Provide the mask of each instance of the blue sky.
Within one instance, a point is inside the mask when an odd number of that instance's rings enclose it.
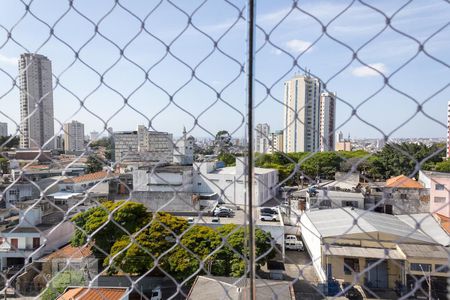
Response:
[[[1,121],[6,120],[13,132],[19,120],[19,92],[17,88],[11,89],[11,79],[4,73],[17,77],[17,56],[26,51],[43,53],[53,61],[53,73],[60,81],[55,86],[54,101],[57,132],[61,123],[75,119],[86,124],[86,132],[104,129],[103,119],[115,130],[133,130],[139,124],[151,124],[153,129],[172,132],[178,137],[184,125],[196,136],[206,137],[224,128],[242,137],[245,106],[245,78],[241,68],[245,58],[245,23],[238,16],[246,1],[222,1],[151,1],[145,0],[121,1],[119,6],[110,0],[74,0],[74,9],[69,9],[68,1],[36,0],[29,5],[32,14],[27,14],[21,1],[3,0],[0,5],[0,101]],[[291,10],[292,0],[260,1],[257,8],[257,39],[256,74],[257,80],[255,117],[257,122],[268,122],[273,130],[282,129],[282,83],[301,70],[293,66],[293,59],[298,58],[299,64],[327,83],[327,89],[337,93],[337,128],[356,137],[382,137],[373,126],[395,137],[445,137],[446,130],[447,103],[450,99],[449,84],[450,45],[448,41],[450,34],[450,11],[448,2],[440,0],[416,1],[365,1],[390,16],[406,4],[392,19],[391,25],[411,38],[387,27],[383,14],[356,1],[348,10],[340,14],[352,1],[331,1],[303,0],[299,5],[303,11]],[[352,59],[353,53],[349,49],[360,49],[357,58],[388,76],[391,87],[384,85],[384,79],[379,73]],[[417,54],[418,45],[413,39],[423,42],[441,28],[443,29],[426,42],[425,51],[445,64],[432,59],[423,53]],[[422,113],[415,115],[418,106],[412,99],[424,104]],[[188,25],[188,18],[180,9],[192,15],[192,25]],[[43,22],[53,27],[55,36],[49,37],[49,28]],[[327,26],[328,36],[322,34],[322,24]],[[353,108],[357,108],[357,114],[364,122],[352,115]],[[141,22],[145,18],[145,31],[141,31]],[[79,51],[80,60],[75,59],[74,51]],[[170,45],[171,54],[167,54],[165,45]],[[6,31],[11,31],[13,39],[8,39]],[[263,31],[269,35],[270,43],[266,41]],[[213,46],[218,39],[218,50]],[[103,85],[98,74],[103,74]],[[98,24],[98,34],[93,23]],[[150,69],[148,79],[144,75]],[[192,78],[194,68],[196,78]]]

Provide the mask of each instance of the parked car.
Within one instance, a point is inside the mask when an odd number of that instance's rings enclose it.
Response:
[[[278,220],[277,215],[274,215],[265,213],[261,213],[260,216],[260,220],[263,221],[276,221]]]
[[[288,250],[304,251],[304,247],[302,241],[297,238],[297,236],[293,235],[286,235],[285,240],[285,248]]]
[[[220,223],[220,218],[218,217],[213,217],[211,220],[212,223]]]
[[[266,208],[261,208],[260,210],[261,214],[269,214],[273,215],[278,214],[278,212],[275,208],[265,207]]]
[[[231,209],[223,206],[219,207],[220,206],[216,207],[213,213],[214,216],[215,214],[215,216],[222,212],[225,212],[231,215],[234,214],[234,211]]]
[[[189,217],[187,220],[188,224],[193,224],[195,220],[193,217]]]
[[[233,215],[232,211],[231,211],[222,210],[218,212],[214,215],[216,216],[219,217],[225,217],[229,218],[234,216]]]

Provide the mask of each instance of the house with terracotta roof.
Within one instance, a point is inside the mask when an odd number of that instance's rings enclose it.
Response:
[[[128,294],[129,294],[128,288],[114,287],[90,287],[92,288],[84,287],[68,287],[64,292],[57,300],[106,300],[104,299],[113,300],[128,300],[129,298]]]
[[[110,172],[104,171],[100,171],[66,179],[59,184],[60,191],[74,193],[88,193],[93,196],[107,196],[109,192],[109,187],[111,181],[118,178],[118,174]]]
[[[430,206],[430,190],[424,186],[421,182],[416,181],[414,178],[410,178],[404,175],[401,175],[387,179],[384,185],[377,185],[376,188],[369,188],[370,192],[367,196],[367,203],[371,203],[365,208],[384,213],[396,215],[424,213],[429,212]]]

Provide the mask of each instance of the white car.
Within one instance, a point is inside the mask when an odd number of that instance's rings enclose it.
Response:
[[[231,215],[235,212],[231,209],[223,206],[219,207],[216,207],[213,213],[215,215],[219,214],[221,212],[225,212]]]
[[[260,216],[260,220],[263,221],[278,221],[277,215],[274,215],[266,213],[261,213]]]

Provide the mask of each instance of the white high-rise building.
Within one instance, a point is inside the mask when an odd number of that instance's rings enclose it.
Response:
[[[319,79],[313,77],[309,75],[295,75],[292,79],[285,82],[284,87],[284,138],[283,145],[285,153],[294,152],[318,151],[319,146],[319,115],[321,83]]]
[[[262,124],[257,124],[255,129],[254,138],[254,151],[260,153],[265,153],[269,152],[270,148],[269,144],[270,136],[270,126],[266,123]]]
[[[64,150],[69,152],[73,152],[84,151],[85,147],[84,146],[84,124],[80,122],[74,120],[74,121],[64,124]]]
[[[320,139],[319,141],[320,151],[334,151],[335,147],[335,130],[336,108],[336,93],[331,93],[325,92],[320,95],[320,104],[319,127],[319,135]]]
[[[35,149],[41,148],[46,149],[55,149],[54,130],[53,90],[52,85],[52,69],[51,62],[47,57],[36,54],[25,53],[20,56],[19,63],[20,106],[21,119],[20,128],[20,148]]]
[[[8,136],[8,123],[4,122],[0,122],[0,137],[4,137]]]
[[[284,151],[283,146],[283,130],[279,130],[272,133],[271,134],[270,143],[271,141],[270,153],[282,152]]]

